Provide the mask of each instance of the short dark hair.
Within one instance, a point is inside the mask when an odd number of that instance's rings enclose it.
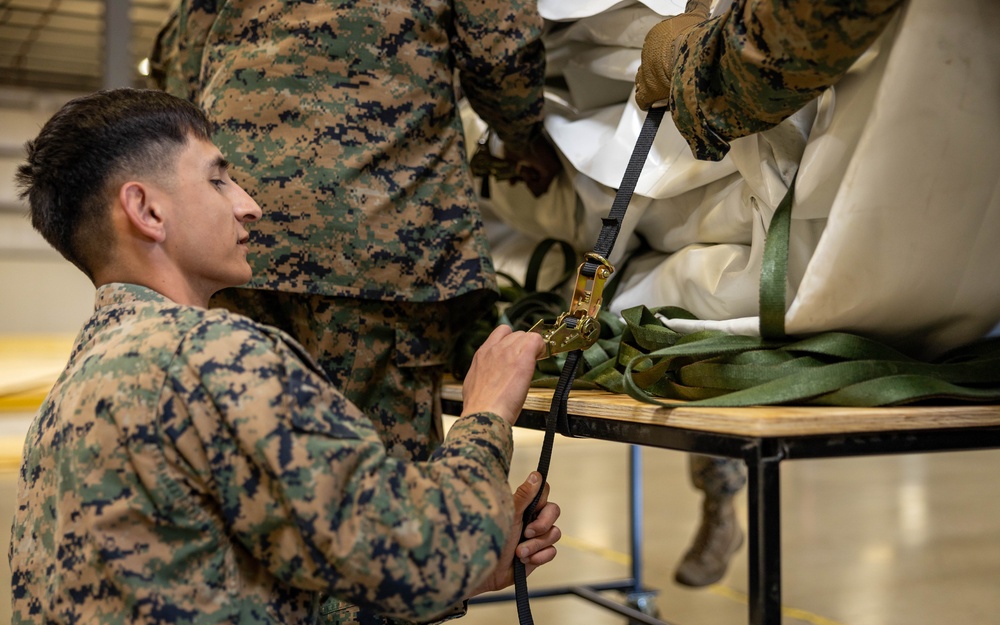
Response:
[[[109,260],[112,234],[108,208],[115,185],[125,181],[124,177],[156,173],[171,175],[174,169],[170,160],[185,144],[189,135],[210,141],[212,127],[203,112],[190,103],[160,91],[124,88],[101,91],[74,99],[67,103],[45,124],[36,138],[26,144],[27,161],[18,167],[16,178],[20,191],[19,198],[28,200],[31,224],[61,254],[93,279],[95,270]]]

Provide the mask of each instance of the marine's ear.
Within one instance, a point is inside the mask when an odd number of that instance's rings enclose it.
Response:
[[[155,189],[146,183],[134,180],[125,182],[119,189],[117,197],[117,204],[133,229],[139,234],[155,242],[162,242],[166,234],[162,209]]]

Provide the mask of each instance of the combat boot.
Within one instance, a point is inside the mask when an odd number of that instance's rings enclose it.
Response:
[[[694,541],[675,571],[675,579],[679,584],[695,587],[707,586],[720,580],[726,572],[730,558],[743,543],[743,533],[736,518],[732,497],[706,497],[703,503],[702,520]]]

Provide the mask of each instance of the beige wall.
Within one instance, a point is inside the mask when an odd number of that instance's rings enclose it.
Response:
[[[73,333],[88,318],[93,302],[93,288],[84,275],[54,252],[29,225],[24,204],[19,200],[13,178],[18,164],[23,161],[23,144],[37,134],[40,127],[56,109],[72,95],[5,88],[0,98],[0,335],[14,333]]]

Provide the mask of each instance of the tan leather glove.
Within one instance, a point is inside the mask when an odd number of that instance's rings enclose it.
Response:
[[[641,54],[641,63],[635,78],[636,90],[636,101],[640,109],[647,110],[656,102],[667,99],[670,94],[672,78],[677,57],[677,45],[681,38],[696,26],[708,19],[711,0],[689,0],[685,8],[685,13],[666,19],[650,29],[645,38]]]

